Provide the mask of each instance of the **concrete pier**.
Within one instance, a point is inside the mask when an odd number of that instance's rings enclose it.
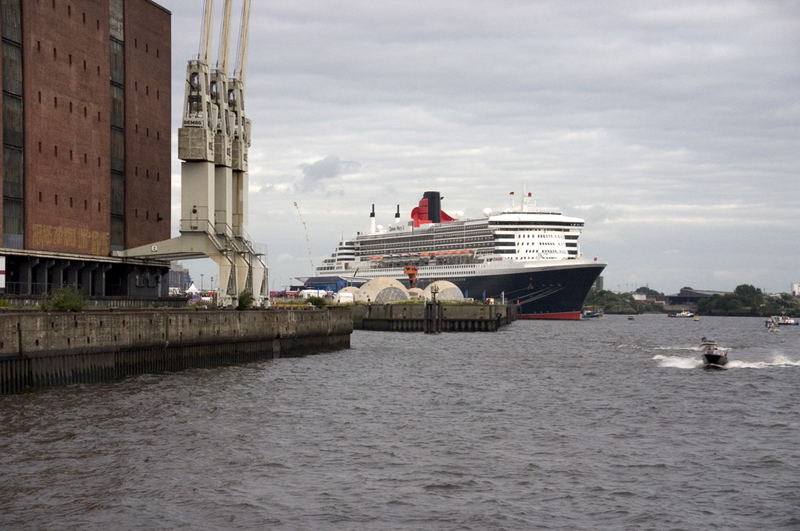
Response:
[[[385,304],[359,305],[353,306],[353,326],[357,329],[381,331],[424,332],[430,333],[468,331],[496,331],[516,320],[516,305],[464,305],[436,303],[434,309],[427,304]]]
[[[106,381],[134,375],[233,364],[349,348],[353,322],[349,308],[332,308],[323,310],[283,310],[243,311],[189,310],[81,312],[74,313],[21,312],[0,314],[0,394],[16,393],[24,390],[80,383]]]

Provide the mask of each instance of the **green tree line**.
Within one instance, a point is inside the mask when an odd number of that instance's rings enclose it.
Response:
[[[736,287],[732,294],[716,295],[700,300],[698,304],[698,313],[705,315],[740,316],[761,316],[765,317],[776,315],[800,316],[800,298],[785,293],[778,296],[767,296],[760,289],[748,284],[743,284]],[[664,312],[663,306],[654,304],[644,304],[634,301],[632,293],[618,293],[606,290],[593,290],[589,294],[584,304],[586,309],[601,310],[610,314],[619,313]],[[664,294],[646,287],[640,287],[633,293],[639,293],[651,296],[658,296]]]
[[[761,289],[747,284],[743,284],[736,287],[732,294],[716,295],[699,301],[698,310],[701,314],[710,315],[751,316],[761,316],[766,317],[774,315],[800,315],[800,298],[785,293],[778,296],[765,296]]]

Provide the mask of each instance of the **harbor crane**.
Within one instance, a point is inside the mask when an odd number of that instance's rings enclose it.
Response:
[[[309,234],[308,227],[303,217],[298,204],[297,201],[293,202],[294,206],[298,213],[301,222],[304,228],[304,231],[308,255],[310,266],[310,271],[312,275],[314,271],[310,238]]]
[[[211,258],[219,268],[219,288],[218,299],[222,305],[230,305],[242,292],[251,291],[257,304],[267,302],[267,268],[263,255],[257,252],[246,230],[247,218],[248,170],[247,164],[251,124],[245,113],[244,100],[250,9],[250,0],[242,0],[241,22],[234,73],[229,72],[229,52],[232,0],[223,0],[219,48],[215,69],[210,67],[213,0],[204,0],[198,56],[188,60],[182,122],[178,132],[178,154],[181,161],[181,206],[180,235],[176,238],[112,253],[116,256],[165,260]]]

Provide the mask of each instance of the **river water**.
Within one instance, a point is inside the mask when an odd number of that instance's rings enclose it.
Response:
[[[351,350],[232,367],[139,377],[107,384],[79,385],[0,398],[0,528],[5,529],[476,529],[800,529],[800,327],[785,327],[775,334],[765,330],[762,318],[704,318],[698,322],[652,314],[629,321],[623,315],[585,322],[517,322],[497,333],[454,333],[431,336],[418,333],[354,332]],[[703,371],[696,348],[704,335],[731,349],[729,371]]]

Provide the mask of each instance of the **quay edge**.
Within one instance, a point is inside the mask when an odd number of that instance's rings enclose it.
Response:
[[[354,328],[359,329],[377,331],[424,332],[496,331],[517,319],[517,306],[498,304],[488,305],[429,304],[379,304],[357,305],[352,307]],[[433,313],[435,323],[431,323],[431,314],[425,311],[432,306],[436,307]]]
[[[349,348],[353,322],[349,308],[333,308],[321,310],[219,311],[215,310],[98,311],[67,313],[45,312],[0,312],[0,395],[49,387],[114,380],[141,374],[175,371],[191,368],[210,367],[325,352]]]

